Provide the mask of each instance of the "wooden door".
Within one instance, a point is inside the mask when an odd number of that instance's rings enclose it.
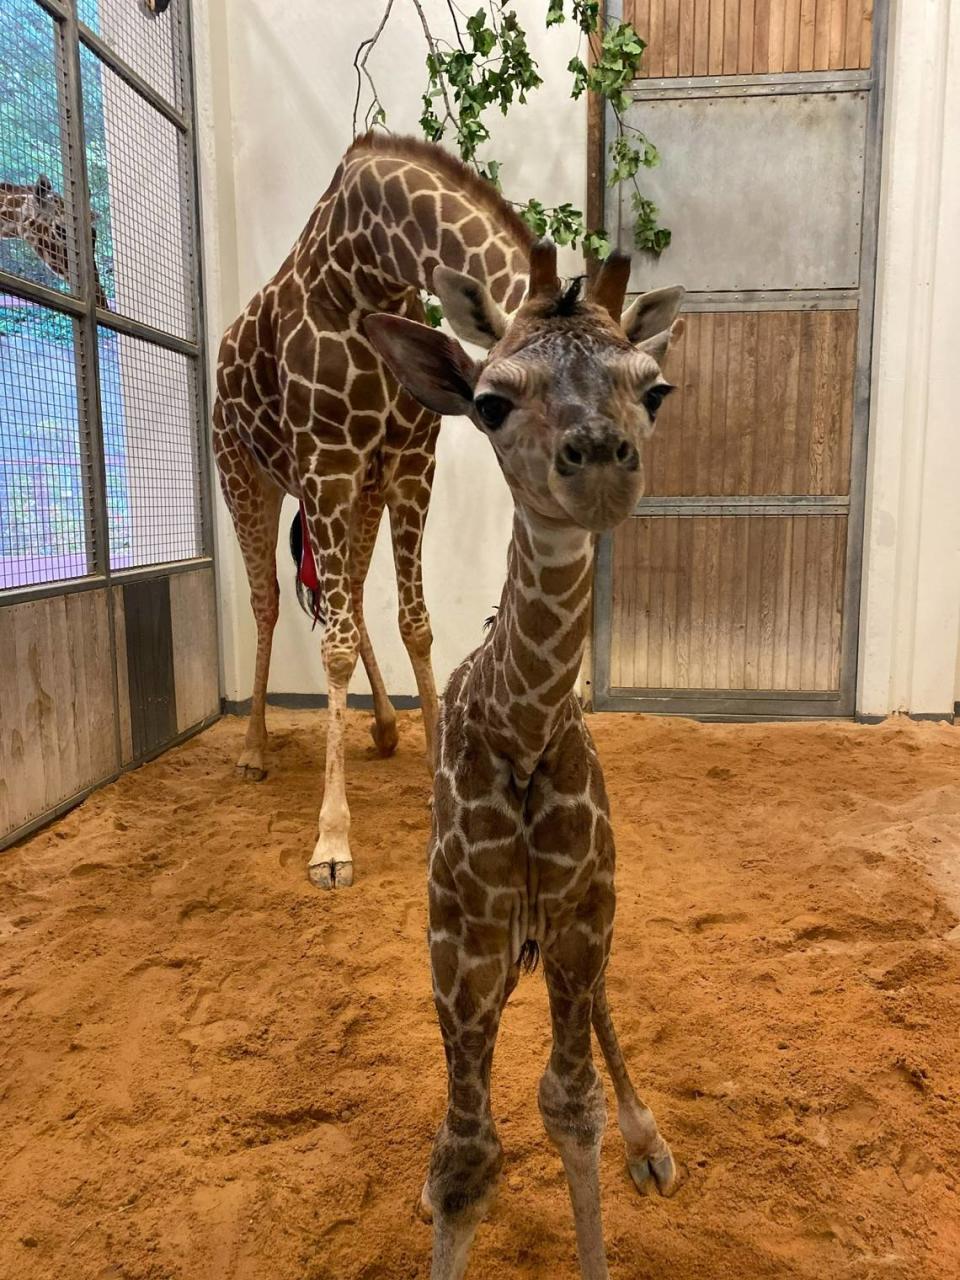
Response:
[[[634,516],[600,547],[592,697],[599,708],[657,710],[705,717],[853,714],[879,163],[883,5],[857,0],[631,0],[607,4],[608,17],[629,19],[649,44],[626,118],[659,145],[663,161],[642,179],[674,237],[661,259],[635,254],[632,292],[677,282],[686,284],[685,333],[668,357],[665,373],[678,389],[665,404],[645,456],[646,490]],[[624,248],[631,247],[629,193],[608,188],[606,215]]]

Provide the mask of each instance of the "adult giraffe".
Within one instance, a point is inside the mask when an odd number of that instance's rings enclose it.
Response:
[[[20,239],[30,246],[52,272],[65,282],[70,283],[68,252],[67,214],[64,199],[54,188],[49,177],[41,173],[34,184],[17,184],[7,181],[0,182],[0,239]],[[97,305],[102,308],[108,308],[108,302],[98,274],[96,282]],[[96,228],[91,234],[96,245]]]
[[[212,440],[222,486],[244,557],[258,636],[251,714],[238,769],[252,780],[264,777],[267,738],[264,713],[272,639],[280,605],[275,553],[283,494],[298,498],[318,576],[317,605],[324,618],[322,654],[329,693],[325,782],[317,842],[307,870],[313,884],[327,888],[353,883],[343,749],[347,687],[359,652],[374,692],[374,744],[386,756],[397,746],[395,719],[363,621],[363,586],[384,506],[389,510],[399,598],[399,625],[415,673],[431,760],[437,702],[430,661],[431,629],[422,589],[421,554],[440,419],[404,391],[366,338],[362,321],[375,312],[423,320],[420,291],[434,289],[463,336],[486,337],[501,307],[516,308],[524,291],[531,236],[524,223],[490,186],[442,149],[414,139],[369,134],[353,142],[284,264],[227,331],[220,348]],[[460,272],[486,286],[462,290]]]

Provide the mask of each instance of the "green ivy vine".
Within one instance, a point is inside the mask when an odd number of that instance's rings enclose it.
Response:
[[[426,63],[427,81],[422,97],[421,130],[429,141],[452,139],[461,158],[501,190],[501,163],[479,154],[491,135],[484,115],[494,107],[505,116],[514,102],[523,103],[543,82],[529,49],[527,35],[510,0],[489,0],[469,15],[453,0],[445,0],[455,32],[453,41],[434,35],[420,0],[410,0],[422,25],[427,46]],[[632,187],[633,239],[636,248],[659,255],[670,243],[671,231],[661,224],[660,211],[642,189],[640,173],[659,164],[659,153],[653,142],[623,118],[629,102],[626,87],[638,74],[646,43],[629,22],[601,23],[599,0],[547,0],[545,23],[548,28],[571,20],[578,29],[579,48],[566,67],[571,74],[571,97],[578,100],[586,92],[595,92],[610,106],[617,130],[608,147],[610,188],[626,182]],[[584,213],[569,202],[549,207],[534,197],[514,204],[536,235],[548,235],[558,244],[579,247],[603,259],[613,247],[604,228],[588,228]],[[370,97],[362,120],[365,128],[387,125],[387,116],[367,63],[396,2],[388,0],[378,28],[358,49],[354,61],[358,79],[353,118],[355,134],[359,123],[364,84]],[[429,319],[438,323],[440,309],[433,304]],[[584,39],[591,53],[586,63],[581,55]]]

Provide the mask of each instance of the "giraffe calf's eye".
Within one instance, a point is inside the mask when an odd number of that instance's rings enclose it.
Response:
[[[474,406],[478,415],[484,424],[492,430],[499,428],[503,423],[513,407],[512,403],[504,397],[494,394],[482,394],[475,399]]]
[[[643,403],[651,418],[654,418],[664,399],[675,389],[670,383],[659,383],[649,388],[643,395]]]

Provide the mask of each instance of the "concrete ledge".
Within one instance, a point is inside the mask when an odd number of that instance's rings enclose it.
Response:
[[[267,706],[289,709],[325,709],[328,704],[327,694],[311,693],[267,693]],[[237,701],[222,699],[222,714],[244,716],[249,714],[251,703],[250,698]],[[391,695],[390,699],[395,709],[399,710],[420,709],[419,697],[412,695]],[[373,710],[373,699],[371,694],[348,694],[348,707],[354,709]]]
[[[960,706],[956,706],[953,711],[946,711],[942,713],[896,713],[892,712],[885,715],[870,715],[858,713],[855,718],[858,723],[871,725],[882,723],[887,720],[899,716],[918,722],[945,722],[951,724],[956,724],[960,715]]]

